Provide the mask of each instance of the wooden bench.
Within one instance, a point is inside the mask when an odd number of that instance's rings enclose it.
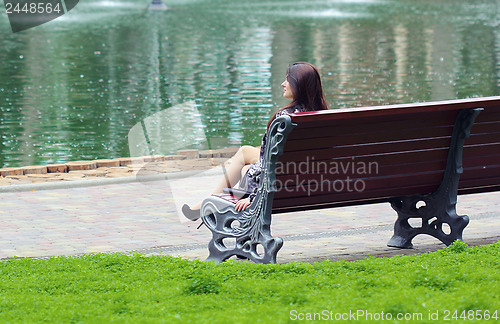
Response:
[[[283,243],[282,238],[270,236],[271,214],[343,206],[389,202],[398,215],[394,228],[394,234],[387,245],[402,248],[410,248],[415,235],[427,234],[435,237],[447,245],[462,237],[462,233],[469,221],[469,217],[456,215],[457,195],[500,190],[500,97],[483,98],[362,108],[342,109],[294,114],[277,118],[268,129],[269,143],[266,153],[265,169],[261,174],[258,195],[247,209],[239,213],[234,210],[235,198],[227,194],[214,195],[205,199],[201,211],[203,223],[214,233],[209,245],[209,260],[222,261],[234,255],[263,263],[276,262],[276,256]],[[232,239],[234,246],[225,243]]]

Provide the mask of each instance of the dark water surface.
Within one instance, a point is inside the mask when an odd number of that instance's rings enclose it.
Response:
[[[165,12],[149,12],[145,9],[149,1],[108,1],[82,0],[69,14],[36,28],[13,34],[2,4],[0,14],[0,167],[30,165],[129,156],[129,132],[135,124],[147,128],[146,117],[167,112],[157,122],[153,137],[156,142],[175,131],[174,144],[165,145],[153,153],[168,154],[180,148],[214,148],[244,144],[259,145],[267,120],[273,111],[288,102],[283,98],[281,85],[287,65],[295,61],[307,61],[316,65],[322,74],[326,96],[332,108],[373,105],[500,95],[500,0],[400,0],[248,1],[230,0],[214,1],[172,0],[163,1],[172,9]],[[190,103],[194,111],[187,115],[196,127],[197,145],[179,140],[187,130],[174,129],[183,122],[176,119],[177,105]]]

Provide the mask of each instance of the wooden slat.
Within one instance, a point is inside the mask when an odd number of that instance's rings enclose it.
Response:
[[[324,205],[321,208],[340,206],[357,205],[361,203],[372,203],[386,201],[390,198],[395,197],[410,195],[421,192],[433,192],[437,187],[430,185],[420,185],[422,186],[417,186],[402,188],[394,188],[390,190],[383,189],[378,192],[374,191],[369,192],[341,194],[335,193],[329,195],[309,197],[308,196],[284,198],[275,197],[273,204],[273,212],[277,211],[282,212],[286,209],[292,208],[301,210],[312,209],[316,205]],[[306,208],[300,208],[306,206]]]
[[[424,117],[425,113],[452,110],[458,110],[470,108],[485,108],[485,110],[489,108],[497,109],[500,105],[500,96],[489,97],[432,102],[405,104],[392,105],[369,107],[340,109],[312,112],[292,114],[292,120],[299,122],[305,122],[317,120],[334,120],[364,117],[390,116],[401,115],[406,115],[414,113],[422,113]]]
[[[500,121],[500,105],[496,107],[490,107],[485,109],[477,116],[474,124],[476,124],[486,122],[496,122]]]
[[[348,135],[378,133],[387,131],[391,131],[397,134],[400,131],[423,129],[438,127],[454,126],[456,116],[459,111],[448,111],[446,112],[429,113],[426,117],[419,114],[414,114],[403,116],[388,116],[373,118],[358,118],[350,120],[329,120],[304,123],[299,123],[288,137],[289,141],[304,139],[317,138],[328,136],[328,134],[341,134]]]
[[[301,122],[288,138],[289,142],[298,139],[325,137],[326,134],[365,134],[375,132],[383,132],[391,129],[396,132],[401,131],[403,132],[408,129],[424,129],[443,126],[453,126],[458,110],[445,111],[431,112],[426,115],[419,114],[397,115],[381,116],[373,118],[355,118],[348,120],[317,120],[314,122]],[[500,123],[500,113],[495,109],[490,109],[480,113],[476,120],[472,129],[473,133],[477,132],[486,132],[482,128],[484,122],[486,127],[492,127],[487,132],[491,132],[499,129]]]
[[[326,180],[331,181],[349,179],[353,180],[360,179],[383,178],[391,176],[400,176],[414,174],[419,174],[431,172],[444,172],[445,164],[441,161],[435,161],[431,162],[417,163],[411,164],[409,163],[400,165],[372,166],[374,167],[363,169],[353,169],[341,170],[337,173],[327,171],[311,174],[289,174],[277,175],[276,179],[277,183],[282,184],[304,181],[321,181]]]
[[[390,161],[386,164],[381,164],[375,161],[371,161],[371,163],[360,162],[352,159],[345,159],[329,163],[322,161],[317,163],[314,161],[308,164],[294,165],[289,167],[283,166],[276,169],[277,180],[284,182],[297,176],[306,177],[310,177],[314,179],[321,177],[339,178],[341,177],[360,178],[400,174],[420,173],[429,171],[444,170],[447,162],[444,159],[431,161],[415,161],[399,164],[395,164]]]
[[[348,156],[369,155],[378,154],[386,154],[413,151],[419,151],[440,148],[448,148],[450,143],[450,139],[445,137],[446,138],[437,138],[408,141],[401,141],[377,143],[372,143],[353,145],[338,146],[315,150],[315,152],[318,152],[320,157],[324,156],[325,154],[329,156],[337,156],[341,155]],[[312,152],[310,151],[301,151],[300,153]]]
[[[415,131],[415,133],[410,135],[414,138],[407,139],[404,135],[401,137],[392,136],[392,141],[390,136],[381,136],[375,137],[375,134],[360,138],[354,136],[344,137],[317,139],[313,141],[309,140],[297,141],[289,143],[285,146],[286,152],[302,151],[308,155],[311,150],[326,149],[349,149],[362,150],[364,155],[379,149],[381,153],[386,152],[406,151],[410,148],[418,150],[435,147],[450,146],[451,134],[447,134],[447,130],[442,132],[441,137],[438,129],[433,129],[437,132],[426,131],[424,136],[421,131]],[[475,145],[487,143],[491,143],[494,134],[489,133],[475,134],[467,140],[467,145]],[[415,135],[420,132],[420,138]]]
[[[397,143],[396,147],[380,145],[380,151],[377,151],[375,146],[367,146],[369,147],[359,146],[347,147],[340,149],[332,148],[306,151],[292,152],[282,156],[279,160],[284,163],[289,163],[314,160],[319,161],[327,160],[333,157],[341,158],[364,157],[373,157],[373,161],[378,161],[380,156],[387,156],[387,158],[396,159],[400,164],[409,161],[434,160],[439,160],[434,155],[443,156],[443,150],[445,158],[447,156],[449,140],[437,140],[433,141],[437,147],[430,146],[428,142],[420,143],[418,148],[403,145],[402,143]],[[420,158],[418,154],[423,154]]]
[[[464,147],[463,152],[463,156],[468,157],[487,157],[489,156],[498,154],[499,151],[500,153],[500,142],[495,142],[495,143],[472,145],[466,144]],[[484,162],[488,163],[487,161]]]
[[[333,162],[339,165],[354,161],[368,165],[371,163],[376,163],[380,166],[391,165],[399,165],[418,162],[429,161],[441,161],[441,163],[445,163],[448,152],[448,148],[444,148],[440,149],[436,149],[423,151],[400,152],[392,154],[375,154],[355,157],[354,160],[352,156],[339,157],[321,160],[316,158],[313,160],[304,154],[295,160],[287,160],[288,156],[285,156],[277,162],[277,167],[283,170],[293,170],[295,166],[300,173],[299,167],[307,168],[308,164],[305,162],[317,164],[326,162],[331,166]],[[309,167],[310,171],[312,168]]]
[[[500,177],[496,177],[491,179],[492,184],[490,185],[474,185],[474,181],[467,182],[464,188],[460,188],[458,189],[458,193],[459,195],[464,194],[483,193],[487,192],[500,191]]]
[[[463,165],[464,169],[468,169],[479,166],[482,167],[490,165],[496,165],[500,164],[500,151],[498,152],[494,152],[490,151],[489,154],[485,152],[486,155],[474,156],[470,156],[468,155],[463,157]]]
[[[365,127],[372,130],[373,126],[380,126],[382,130],[383,128],[389,126],[400,128],[410,127],[417,128],[426,127],[428,124],[432,126],[439,126],[445,124],[451,123],[453,124],[460,109],[456,109],[445,111],[430,111],[426,113],[419,112],[395,115],[391,114],[380,116],[365,116],[359,111],[353,108],[353,110],[360,114],[354,118],[342,119],[323,119],[320,115],[321,119],[304,121],[292,114],[292,122],[296,122],[300,127],[305,129],[314,128],[329,127],[334,126],[339,127],[364,126],[359,130],[361,130]],[[400,125],[401,121],[407,121],[406,125]],[[311,112],[308,114],[315,114],[315,112]]]
[[[350,184],[345,180],[341,179],[337,182],[327,182],[320,184],[317,182],[302,182],[297,185],[293,185],[278,187],[278,191],[275,195],[275,199],[292,198],[300,198],[306,196],[313,201],[318,197],[323,197],[332,193],[335,194],[334,200],[340,199],[344,195],[356,195],[362,193],[357,191],[361,191],[370,198],[378,198],[372,195],[383,195],[407,188],[420,187],[428,187],[437,188],[441,181],[443,176],[443,172],[429,172],[417,174],[388,176],[373,178],[358,179],[358,184],[351,180]],[[430,192],[415,192],[412,194],[425,194]]]
[[[500,132],[498,133],[489,133],[473,134],[468,138],[465,141],[464,148],[469,146],[473,146],[487,144],[491,144],[495,142],[496,142],[500,143]],[[494,138],[497,137],[496,139]]]
[[[425,132],[421,129],[408,129],[395,131],[391,130],[387,131],[379,131],[378,133],[346,134],[327,134],[322,137],[311,139],[300,139],[287,141],[285,145],[285,151],[289,152],[322,148],[343,145],[350,145],[361,144],[366,145],[370,143],[374,143],[375,139],[378,143],[400,141],[422,140],[439,137],[444,137],[451,138],[453,126],[447,126],[445,127],[437,127],[425,129]],[[425,138],[421,136],[424,134]]]
[[[306,140],[287,142],[285,146],[286,153],[293,152],[300,154],[306,154],[311,157],[314,153],[310,151],[312,150],[333,148],[338,149],[352,145],[356,145],[356,143],[363,143],[358,146],[356,151],[361,150],[363,155],[369,154],[378,147],[388,147],[394,144],[400,143],[404,146],[406,142],[410,147],[416,143],[420,144],[420,149],[432,146],[432,143],[436,143],[435,139],[443,140],[442,146],[449,145],[451,137],[439,136],[446,134],[448,130],[442,129],[435,129],[425,132],[426,136],[435,135],[434,140],[427,137],[412,140],[406,138],[405,133],[401,136],[405,139],[400,139],[391,142],[387,141],[393,134],[389,133],[381,135],[376,139],[381,141],[377,143],[373,143],[374,137],[369,135],[360,137],[352,136],[333,137],[314,140],[315,141]],[[500,143],[500,131],[493,133],[483,133],[473,134],[466,141],[465,147],[487,143],[491,143],[494,141]],[[365,151],[364,148],[372,145],[374,147]],[[387,148],[386,150],[380,152],[388,152]],[[415,135],[419,132],[415,132]]]
[[[471,130],[471,134],[488,133],[497,133],[500,128],[500,119],[499,121],[483,122],[474,123]]]
[[[492,177],[500,176],[500,165],[486,165],[488,166],[471,167],[465,168],[461,177],[461,180],[466,181],[466,180],[479,179],[484,179],[485,183],[489,183],[489,178]]]

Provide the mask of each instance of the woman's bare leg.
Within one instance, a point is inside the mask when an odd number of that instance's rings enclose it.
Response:
[[[231,188],[239,182],[242,176],[242,171],[247,165],[255,163],[258,161],[260,152],[259,148],[254,147],[250,146],[242,146],[232,158],[227,161],[223,164],[223,168],[224,176],[218,183],[212,192],[212,194],[221,193],[224,188]],[[191,207],[193,209],[197,209],[201,208],[201,202]]]

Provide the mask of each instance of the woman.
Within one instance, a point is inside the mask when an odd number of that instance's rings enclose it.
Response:
[[[321,79],[318,71],[312,64],[304,62],[298,62],[292,64],[288,67],[285,80],[282,84],[284,92],[283,96],[288,99],[292,100],[289,104],[277,111],[270,119],[268,123],[268,128],[273,120],[277,117],[292,113],[308,111],[323,110],[327,109],[327,105],[322,88]],[[224,188],[231,188],[240,181],[240,188],[251,194],[247,197],[239,200],[234,207],[237,212],[246,209],[252,202],[256,194],[259,183],[259,178],[262,168],[263,156],[267,142],[267,131],[263,138],[261,147],[257,148],[250,146],[242,146],[235,155],[225,163],[225,176],[218,184],[212,194],[221,193]],[[187,219],[196,220],[200,217],[201,202],[192,208],[185,204],[182,208],[182,210]]]

